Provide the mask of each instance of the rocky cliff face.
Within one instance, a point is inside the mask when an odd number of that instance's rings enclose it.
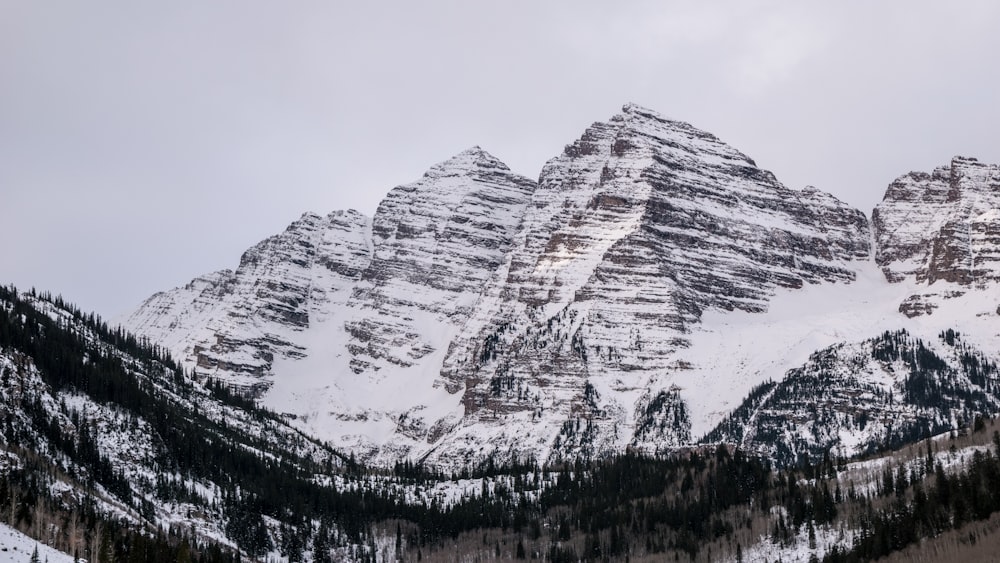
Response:
[[[282,233],[246,251],[236,271],[224,271],[199,278],[184,287],[155,295],[122,322],[126,327],[168,348],[200,377],[213,379],[250,392],[271,406],[294,415],[313,432],[363,454],[404,455],[441,429],[428,428],[422,413],[429,408],[438,414],[430,422],[462,416],[454,410],[459,402],[431,386],[448,345],[470,314],[482,287],[507,254],[535,183],[516,174],[477,146],[431,168],[419,181],[392,189],[371,220],[354,211],[336,212],[324,218],[308,213]]]
[[[941,300],[955,297],[966,291],[988,289],[1000,280],[1000,167],[981,163],[972,158],[955,157],[949,166],[937,168],[930,174],[914,172],[899,178],[890,185],[883,200],[873,212],[873,225],[877,245],[876,260],[890,282],[911,280],[926,288],[901,303],[900,311],[911,317],[933,312]]]
[[[168,347],[198,373],[252,390],[272,407],[295,415],[304,428],[368,459],[388,462],[400,456],[420,457],[440,465],[470,463],[488,455],[550,457],[605,454],[629,447],[658,450],[692,442],[691,419],[717,415],[724,405],[689,404],[698,384],[690,378],[690,335],[707,311],[766,312],[774,294],[812,286],[853,282],[856,263],[870,257],[868,225],[864,215],[816,189],[790,190],[744,155],[706,132],[629,104],[608,122],[596,123],[545,166],[537,183],[519,176],[481,149],[474,148],[432,168],[417,182],[391,190],[371,221],[354,212],[305,216],[286,231],[247,251],[236,272],[223,271],[153,297],[125,321],[126,326]]]

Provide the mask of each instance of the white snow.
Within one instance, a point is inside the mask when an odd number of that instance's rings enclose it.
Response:
[[[27,563],[36,549],[38,553],[39,561],[43,563],[73,563],[74,560],[72,556],[53,549],[48,546],[29,537],[6,524],[0,523],[0,563]],[[86,561],[80,558],[81,562]]]

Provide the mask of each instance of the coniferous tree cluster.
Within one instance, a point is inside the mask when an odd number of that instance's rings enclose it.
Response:
[[[886,468],[881,480],[881,495],[892,499],[890,505],[880,508],[869,506],[859,515],[860,529],[864,531],[854,542],[850,549],[833,548],[823,561],[833,563],[875,560],[926,538],[932,538],[950,530],[958,530],[969,523],[987,519],[1000,510],[1000,432],[993,431],[993,449],[974,451],[970,464],[957,473],[949,474],[931,455],[929,442],[926,462],[908,471],[901,466],[894,472]],[[985,432],[985,422],[978,418],[973,431]]]

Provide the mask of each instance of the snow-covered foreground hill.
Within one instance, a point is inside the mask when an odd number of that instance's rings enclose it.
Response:
[[[74,563],[74,558],[70,555],[58,551],[29,537],[5,524],[0,523],[0,563],[28,563],[37,550],[38,560],[42,562],[55,563]]]

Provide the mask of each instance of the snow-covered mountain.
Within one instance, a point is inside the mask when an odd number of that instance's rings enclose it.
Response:
[[[343,309],[371,259],[371,220],[354,211],[335,211],[324,218],[308,212],[282,232],[259,243],[245,252],[236,271],[224,270],[199,277],[182,288],[152,296],[128,320],[126,326],[171,350],[200,376],[223,377],[228,385],[258,393],[267,388],[275,359],[305,357],[306,349],[294,336]]]
[[[544,167],[514,248],[504,266],[486,286],[475,314],[445,360],[441,380],[451,391],[464,394],[464,416],[453,437],[443,445],[448,457],[458,451],[470,459],[494,449],[540,455],[605,454],[631,446],[659,450],[691,441],[689,417],[693,416],[685,402],[697,391],[690,386],[689,367],[678,354],[690,346],[689,333],[707,310],[762,312],[775,290],[815,284],[848,283],[855,278],[850,263],[869,258],[869,233],[864,215],[814,188],[798,191],[786,188],[746,156],[707,133],[630,104],[608,122],[595,124]]]
[[[543,168],[537,183],[518,175],[480,148],[470,149],[432,168],[419,181],[392,189],[371,220],[353,211],[304,216],[284,232],[248,250],[235,272],[222,271],[154,296],[121,321],[125,327],[169,349],[198,375],[253,392],[264,405],[295,416],[298,427],[368,460],[388,464],[404,456],[449,467],[490,456],[551,458],[605,454],[630,448],[657,451],[693,442],[726,418],[756,386],[804,365],[814,351],[904,328],[926,341],[953,327],[988,357],[996,356],[998,335],[996,282],[1000,268],[1000,211],[997,168],[960,158],[931,175],[913,173],[894,182],[873,217],[874,238],[865,215],[817,189],[790,190],[747,157],[710,134],[634,105],[626,105],[620,114],[594,125]],[[948,313],[913,317],[939,308]]]
[[[1000,167],[957,156],[949,166],[937,168],[932,174],[912,172],[894,181],[872,215],[876,249],[874,264],[868,264],[858,282],[840,290],[819,289],[811,298],[808,291],[779,299],[765,315],[735,323],[736,331],[728,331],[737,343],[729,348],[742,363],[745,341],[768,342],[767,361],[780,356],[781,341],[793,342],[797,333],[805,344],[783,359],[782,369],[769,369],[756,352],[747,361],[758,373],[770,372],[773,381],[759,387],[704,439],[740,443],[775,459],[794,463],[803,454],[816,458],[829,448],[847,457],[968,424],[976,413],[1000,413],[1000,374],[996,371],[1000,354],[1000,235]]]
[[[419,181],[392,189],[371,220],[354,211],[334,212],[325,218],[308,213],[283,232],[246,251],[236,272],[225,270],[198,279],[184,287],[155,295],[124,321],[126,327],[163,345],[185,361],[198,377],[216,379],[261,397],[266,404],[295,415],[307,430],[367,456],[373,451],[410,453],[413,441],[405,416],[408,411],[431,408],[444,415],[460,411],[460,398],[433,384],[448,346],[472,312],[482,286],[508,253],[535,182],[512,173],[506,166],[477,146],[431,168]]]

